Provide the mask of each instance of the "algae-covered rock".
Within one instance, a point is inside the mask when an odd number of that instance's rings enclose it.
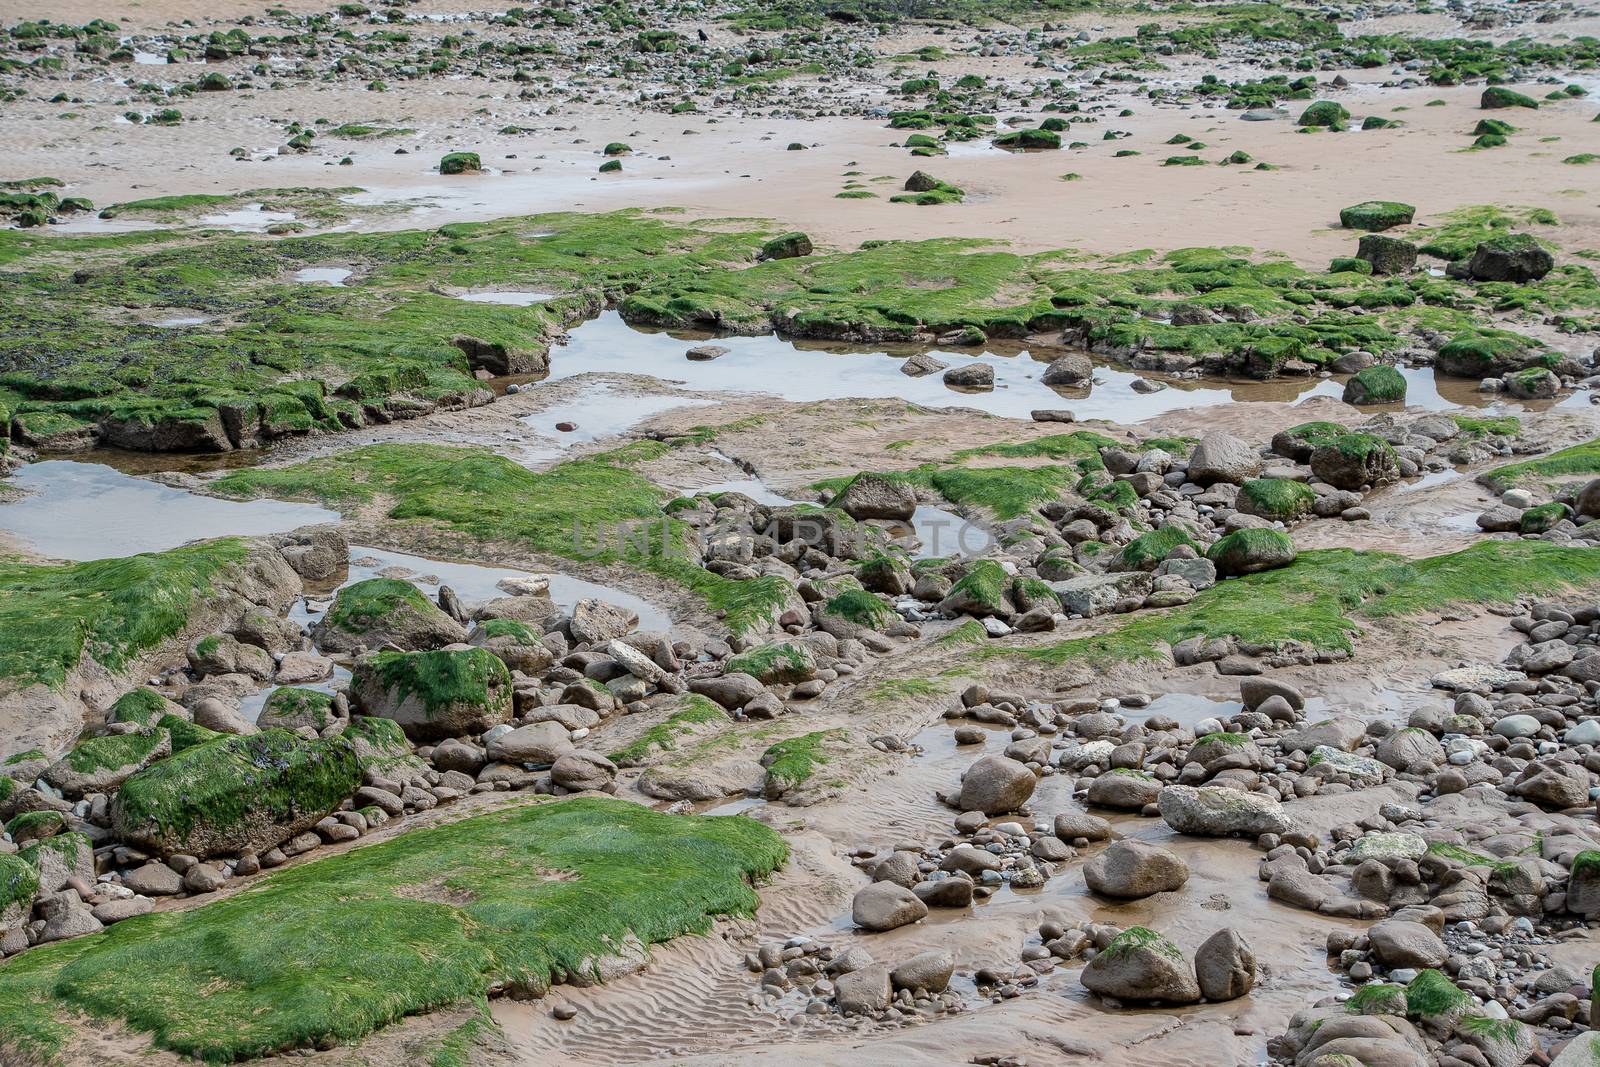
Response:
[[[1158,1001],[1170,1004],[1189,1004],[1200,1000],[1200,989],[1192,966],[1179,948],[1161,934],[1140,926],[1133,926],[1118,935],[1083,969],[1081,980],[1085,988],[1097,994],[1132,1003]]]
[[[262,729],[283,729],[292,731],[307,728],[320,732],[335,720],[332,695],[322,691],[290,686],[283,686],[270,693],[255,723]]]
[[[814,251],[810,237],[802,232],[795,231],[777,236],[763,243],[759,256],[760,260],[780,260],[808,256]]]
[[[1418,247],[1411,242],[1377,233],[1370,233],[1363,236],[1358,243],[1357,259],[1368,264],[1372,275],[1398,275],[1408,273],[1417,265]]]
[[[980,560],[970,566],[939,605],[941,611],[954,615],[966,614],[981,617],[991,616],[1008,618],[1015,614],[1015,608],[1009,596],[1010,579],[999,563],[991,560]]]
[[[1310,512],[1316,500],[1316,493],[1306,483],[1282,478],[1261,478],[1247,480],[1241,487],[1236,502],[1237,509],[1243,513],[1274,521],[1291,522]]]
[[[1406,381],[1399,371],[1385,363],[1361,370],[1346,383],[1343,398],[1345,403],[1356,405],[1399,403],[1404,401],[1406,392]]]
[[[814,677],[817,669],[815,659],[809,648],[797,642],[777,641],[750,650],[730,658],[724,666],[725,674],[740,673],[750,675],[764,684],[803,682]]]
[[[912,517],[917,506],[917,496],[914,488],[907,483],[868,472],[858,475],[849,482],[830,503],[830,507],[839,508],[852,518],[860,520],[875,519],[907,520]]]
[[[1341,225],[1348,229],[1357,229],[1376,232],[1412,222],[1416,210],[1414,206],[1398,202],[1384,201],[1368,201],[1341,209],[1339,214]]]
[[[438,172],[442,175],[456,175],[470,173],[479,173],[483,170],[479,155],[474,152],[451,152],[441,158]]]
[[[159,727],[148,727],[138,733],[110,734],[84,739],[46,771],[43,777],[54,787],[69,795],[113,791],[135,773],[152,763],[170,755],[172,748],[170,734]]]
[[[247,848],[264,851],[313,826],[355,792],[361,783],[360,765],[354,747],[341,736],[309,743],[284,730],[268,730],[248,737],[224,736],[189,748],[134,775],[124,783],[111,806],[113,828],[121,840],[160,855],[180,853],[202,857],[236,853]]]
[[[353,716],[341,735],[354,747],[363,775],[369,777],[374,775],[402,782],[408,781],[428,769],[426,763],[415,754],[400,725],[392,720],[367,716]]]
[[[1233,532],[1218,540],[1207,552],[1207,558],[1215,565],[1220,576],[1226,577],[1250,574],[1289,565],[1296,559],[1295,547],[1289,535],[1280,530],[1264,528],[1247,528]]]
[[[0,853],[0,932],[19,927],[30,914],[33,900],[39,889],[39,875],[35,868],[16,854]]]
[[[87,886],[93,885],[95,878],[95,863],[93,845],[87,836],[80,832],[70,832],[57,835],[21,849],[16,855],[38,873],[38,891],[42,894],[55,893],[66,887],[71,880],[76,880]],[[0,888],[0,898],[5,894]]]
[[[502,660],[508,668],[533,676],[549,668],[554,663],[554,657],[548,646],[543,643],[539,631],[521,620],[508,618],[485,619],[475,627],[468,640],[470,644],[486,649]]]
[[[1300,115],[1297,124],[1303,127],[1318,127],[1341,131],[1346,128],[1350,115],[1346,108],[1334,101],[1317,101],[1307,107]]]
[[[1554,259],[1536,238],[1528,234],[1504,234],[1479,243],[1467,265],[1468,273],[1473,280],[1524,283],[1541,279],[1554,268]]]
[[[1491,86],[1485,89],[1480,99],[1480,107],[1485,110],[1517,107],[1535,109],[1539,107],[1538,101],[1524,94],[1519,93],[1504,86]]]
[[[356,665],[351,685],[358,705],[366,714],[399,722],[408,737],[418,740],[433,740],[479,733],[512,719],[512,687],[509,673],[502,661],[483,648],[422,652],[381,652],[364,658]]]
[[[355,583],[340,590],[332,606],[314,628],[313,635],[319,647],[325,651],[352,652],[363,648],[372,649],[389,644],[408,651],[429,649],[466,640],[468,635],[463,626],[436,606],[413,584],[397,579],[373,578]]]
[[[1367,487],[1375,487],[1395,481],[1399,475],[1397,459],[1392,447],[1379,436],[1361,433],[1342,434],[1332,441],[1315,449],[1310,458],[1310,465],[1315,476],[1338,489],[1357,490]]]

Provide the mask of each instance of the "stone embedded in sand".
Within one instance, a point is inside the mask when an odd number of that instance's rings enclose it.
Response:
[[[954,958],[950,952],[940,949],[933,949],[915,955],[898,966],[891,972],[891,982],[895,989],[924,990],[930,993],[941,993],[947,988],[954,971]]]
[[[835,980],[836,999],[840,1010],[844,1015],[868,1014],[875,1015],[887,1010],[892,996],[891,973],[887,965],[875,964],[840,974]]]
[[[1156,802],[1163,789],[1162,783],[1147,774],[1129,770],[1112,770],[1094,779],[1087,792],[1087,802],[1093,806],[1122,810],[1138,811],[1148,804]]]
[[[1253,987],[1257,971],[1255,954],[1243,937],[1234,928],[1224,928],[1216,932],[1202,944],[1195,954],[1194,965],[1201,993],[1207,1000],[1215,1002],[1231,1000],[1247,995]]]
[[[963,778],[958,804],[961,809],[967,811],[981,811],[990,816],[1017,811],[1032,795],[1037,783],[1034,773],[1023,763],[998,755],[989,755],[981,758],[970,767]]]
[[[1217,836],[1239,834],[1252,837],[1267,833],[1282,834],[1291,829],[1293,824],[1279,802],[1261,795],[1223,787],[1192,787],[1170,784],[1160,792],[1157,802],[1162,819],[1178,833]]]
[[[910,890],[894,882],[885,881],[874,883],[858,891],[852,901],[852,920],[856,925],[873,932],[883,932],[916,922],[928,915],[928,906]]]
[[[1170,851],[1148,843],[1131,839],[1125,839],[1113,843],[1091,859],[1083,868],[1085,882],[1091,890],[1104,896],[1133,900],[1181,888],[1189,877],[1189,867],[1183,859]]]

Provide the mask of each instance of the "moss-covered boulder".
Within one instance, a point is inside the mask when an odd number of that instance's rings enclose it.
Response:
[[[778,260],[808,256],[814,251],[810,237],[802,232],[795,231],[783,234],[768,240],[762,246],[759,256],[760,260]]]
[[[1560,378],[1552,371],[1543,367],[1531,367],[1505,375],[1504,381],[1505,390],[1508,395],[1518,399],[1549,399],[1554,397],[1561,388]]]
[[[147,688],[141,688],[130,691],[117,699],[106,711],[107,723],[132,723],[142,726],[156,725],[164,715],[175,715],[181,718],[189,718],[189,712],[180,705]]]
[[[1061,148],[1061,138],[1057,132],[1040,128],[1025,128],[1011,131],[995,137],[992,142],[994,146],[1008,150],[1021,151],[1055,150]]]
[[[914,515],[918,502],[915,488],[907,482],[871,472],[864,472],[853,478],[829,503],[829,508],[839,508],[856,520],[882,519],[908,520]]]
[[[1301,482],[1283,478],[1261,478],[1248,480],[1241,486],[1236,502],[1237,509],[1247,514],[1274,521],[1292,522],[1310,512],[1316,500],[1316,493],[1311,487]]]
[[[807,646],[793,641],[775,641],[736,655],[728,660],[724,668],[725,674],[741,673],[750,675],[765,684],[787,684],[803,682],[815,677],[817,668],[814,656]]]
[[[502,660],[509,669],[521,671],[531,676],[547,670],[554,663],[554,655],[543,641],[541,632],[526,622],[511,618],[495,618],[481,621],[473,630],[468,639],[469,644],[486,649]]]
[[[148,727],[136,733],[110,734],[83,739],[64,756],[49,767],[43,776],[48,783],[70,796],[80,796],[87,793],[113,791],[135,773],[152,763],[170,755],[172,750],[170,733],[158,727]]]
[[[1200,545],[1183,525],[1173,523],[1158,529],[1149,531],[1137,537],[1122,548],[1116,560],[1116,569],[1128,571],[1153,571],[1180,546],[1185,546],[1199,553]]]
[[[332,695],[323,691],[291,686],[283,686],[270,693],[257,719],[257,726],[263,729],[283,729],[293,731],[307,728],[320,732],[335,721]]]
[[[1416,210],[1413,205],[1389,201],[1367,201],[1362,203],[1341,209],[1339,214],[1341,225],[1348,229],[1356,229],[1376,232],[1412,222]]]
[[[1419,249],[1411,242],[1379,234],[1367,234],[1360,239],[1356,258],[1369,264],[1371,275],[1399,275],[1408,273],[1415,268]]]
[[[1406,382],[1402,374],[1391,365],[1377,365],[1360,371],[1346,383],[1343,395],[1343,402],[1354,405],[1385,404],[1403,402],[1406,394]]]
[[[1343,434],[1333,441],[1314,450],[1309,461],[1315,476],[1338,489],[1355,490],[1389,484],[1399,477],[1397,458],[1392,447],[1379,436],[1361,433]]]
[[[1467,265],[1467,272],[1473,280],[1508,282],[1521,284],[1541,279],[1554,268],[1553,256],[1533,236],[1526,234],[1504,234],[1482,242],[1477,246]]]
[[[1346,108],[1334,101],[1317,101],[1308,106],[1301,114],[1298,120],[1298,125],[1304,127],[1317,127],[1340,131],[1346,129],[1350,115]]]
[[[1453,338],[1439,349],[1435,362],[1436,370],[1449,376],[1476,379],[1501,375],[1524,364],[1529,358],[1528,348],[1522,340],[1507,335],[1476,333],[1463,333]]]
[[[1207,558],[1216,566],[1219,576],[1225,577],[1249,574],[1290,565],[1297,556],[1292,539],[1283,531],[1266,528],[1248,528],[1235,531],[1218,540],[1207,552]]]
[[[28,811],[16,815],[6,823],[4,829],[15,844],[22,846],[66,832],[69,827],[66,818],[61,812],[49,809]]]
[[[1015,607],[1009,595],[1010,579],[1003,567],[994,560],[980,560],[970,565],[952,587],[950,593],[940,602],[939,609],[947,614],[986,617],[1011,618],[1015,613]]]
[[[513,708],[511,678],[503,662],[484,648],[423,652],[382,652],[363,658],[355,667],[352,685],[358,707],[368,715],[394,720],[413,740],[433,740],[477,734],[511,720]]]
[[[326,651],[351,652],[382,647],[388,643],[408,651],[431,649],[447,644],[466,641],[468,635],[464,627],[434,604],[413,584],[397,579],[374,578],[355,583],[340,590],[332,606],[312,631],[319,647]]]
[[[483,170],[479,155],[474,152],[452,152],[443,156],[440,161],[439,170],[440,175],[457,175],[469,173],[479,173]]]
[[[1516,107],[1534,109],[1539,107],[1538,100],[1510,89],[1504,86],[1491,86],[1485,89],[1480,99],[1480,107],[1485,110],[1511,108]]]
[[[1315,421],[1302,424],[1277,432],[1271,439],[1271,450],[1276,454],[1300,463],[1306,463],[1317,446],[1331,442],[1347,431],[1343,425],[1329,421]]]
[[[343,737],[307,742],[284,730],[267,730],[248,737],[226,736],[193,746],[134,775],[121,787],[110,808],[114,830],[121,840],[159,855],[185,854],[203,857],[272,848],[314,825],[355,792],[362,780],[355,748]]]
[[[819,628],[840,638],[858,637],[865,631],[881,631],[899,619],[892,607],[876,595],[862,588],[857,580],[851,579],[836,583],[816,614],[816,621]]]
[[[1569,517],[1570,512],[1567,506],[1559,502],[1550,502],[1526,509],[1519,515],[1519,532],[1530,534],[1539,534],[1547,532],[1564,519]]]
[[[405,782],[428,770],[428,766],[414,751],[401,726],[393,720],[368,716],[353,716],[341,735],[354,746],[363,776],[377,776],[401,782]]]

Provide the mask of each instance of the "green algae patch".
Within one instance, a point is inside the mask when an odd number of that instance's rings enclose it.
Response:
[[[729,717],[717,704],[698,694],[688,696],[680,708],[674,711],[661,722],[652,726],[632,742],[613,751],[609,757],[620,767],[638,766],[655,753],[676,749],[683,738],[694,733],[701,727],[729,723]]]
[[[38,890],[39,880],[38,872],[32,865],[15,854],[0,854],[0,916],[4,916],[13,908],[29,909]]]
[[[1187,546],[1199,552],[1200,547],[1188,531],[1179,525],[1173,524],[1141,535],[1123,547],[1118,557],[1121,564],[1130,570],[1152,570],[1180,546]]]
[[[153,690],[141,687],[130,691],[117,699],[108,710],[106,717],[108,722],[130,722],[145,726],[154,725],[161,716],[167,714],[169,701]]]
[[[351,1042],[409,1015],[482,998],[498,982],[540,991],[562,974],[594,973],[595,962],[632,934],[647,945],[707,929],[716,915],[752,915],[759,902],[748,882],[769,874],[786,859],[787,847],[775,832],[751,819],[663,815],[642,806],[610,799],[578,798],[543,804],[527,804],[426,829],[267,875],[239,895],[194,909],[139,916],[98,934],[39,948],[0,965],[0,1046],[39,1060],[64,1059],[80,1012],[149,1035],[155,1046],[217,1063],[330,1041]]]
[[[183,631],[193,605],[211,592],[214,579],[226,567],[244,560],[249,549],[244,541],[228,538],[161,552],[58,566],[0,562],[0,680],[23,687],[40,683],[58,689],[86,654],[113,673],[122,670],[145,652]]]
[[[724,665],[723,674],[742,673],[751,675],[766,684],[804,681],[812,677],[816,669],[814,658],[805,646],[786,641],[779,641],[763,645],[732,657]]]
[[[1570,478],[1600,474],[1600,437],[1535,459],[1497,467],[1479,476],[1479,481],[1496,492],[1523,485],[1550,487]]]
[[[268,695],[256,722],[263,728],[275,727],[292,730],[308,727],[319,732],[331,724],[334,719],[332,695],[322,691],[293,686],[281,686]]]
[[[1144,613],[1136,620],[1098,635],[1070,639],[1026,650],[991,648],[976,649],[976,655],[1020,657],[1052,665],[1093,664],[1164,659],[1163,649],[1189,638],[1213,639],[1227,637],[1276,646],[1292,640],[1321,651],[1352,651],[1354,638],[1376,619],[1409,617],[1454,606],[1497,604],[1517,595],[1551,593],[1589,587],[1600,581],[1600,561],[1589,551],[1534,541],[1486,541],[1455,553],[1412,561],[1384,553],[1339,549],[1304,551],[1292,565],[1220,583],[1164,614]]]
[[[819,767],[831,761],[824,749],[828,741],[844,736],[842,730],[833,729],[809,733],[775,743],[765,750],[762,760],[767,769],[768,781],[786,790],[801,786],[810,779]]]
[[[397,701],[416,696],[429,719],[459,705],[488,706],[498,692],[506,702],[510,701],[511,678],[505,663],[486,648],[473,648],[416,652],[377,652],[366,662]]]

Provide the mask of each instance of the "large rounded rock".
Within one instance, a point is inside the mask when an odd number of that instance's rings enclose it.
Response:
[[[1111,844],[1085,864],[1083,872],[1086,884],[1093,892],[1119,899],[1139,899],[1163,892],[1177,890],[1185,884],[1189,875],[1188,865],[1182,858],[1164,848],[1133,839],[1124,839]]]
[[[1342,435],[1314,449],[1310,458],[1311,471],[1319,479],[1338,489],[1355,490],[1387,484],[1399,478],[1397,458],[1392,447],[1383,439],[1371,434],[1353,433]]]
[[[1087,793],[1087,802],[1093,806],[1128,811],[1137,811],[1156,801],[1163,790],[1162,783],[1142,772],[1122,769],[1115,769],[1096,778],[1091,784]]]
[[[1222,482],[1240,484],[1260,473],[1262,466],[1261,457],[1255,448],[1237,437],[1222,431],[1214,431],[1205,435],[1192,452],[1187,473],[1189,480],[1204,486]]]
[[[1253,986],[1257,972],[1256,958],[1251,948],[1238,932],[1229,927],[1218,931],[1205,941],[1196,952],[1194,963],[1201,994],[1209,1001],[1225,1001],[1239,998],[1249,993]]]
[[[486,754],[489,760],[520,764],[552,765],[574,750],[569,733],[558,721],[541,721],[522,726],[492,738],[486,746]]]
[[[48,783],[69,796],[80,796],[92,792],[111,793],[135,773],[171,754],[171,736],[166,729],[148,727],[140,731],[126,734],[109,734],[80,740],[70,752],[50,766],[42,776]]]
[[[1374,954],[1380,963],[1389,968],[1436,968],[1442,966],[1448,955],[1445,945],[1433,931],[1421,923],[1395,919],[1376,922],[1368,931],[1369,940]]]
[[[852,902],[852,920],[856,925],[873,932],[887,931],[916,922],[928,915],[928,906],[910,890],[893,882],[885,881],[874,883],[857,892]]]
[[[572,636],[575,641],[586,644],[599,644],[621,637],[633,629],[638,623],[638,615],[629,609],[594,598],[583,598],[574,605],[569,623]]]
[[[467,640],[467,633],[463,626],[440,609],[411,583],[397,579],[373,578],[352,584],[339,591],[333,605],[312,630],[318,647],[325,651],[351,652],[391,645],[407,651],[430,649]]]
[[[1279,802],[1267,797],[1234,789],[1212,786],[1197,788],[1180,785],[1170,785],[1161,790],[1157,802],[1161,817],[1175,831],[1185,834],[1219,836],[1238,834],[1253,837],[1268,833],[1283,834],[1292,828],[1292,823]]]
[[[250,737],[221,737],[190,747],[137,773],[125,782],[111,805],[112,824],[119,839],[158,855],[184,854],[201,857],[237,853],[247,848],[263,852],[314,826],[361,786],[361,766],[355,747],[343,736],[308,743],[283,730],[268,730]]]
[[[605,790],[614,780],[617,768],[612,762],[600,753],[589,750],[575,750],[559,756],[551,766],[551,780],[553,785],[575,792]]]
[[[363,658],[355,667],[351,686],[358,705],[366,714],[394,720],[415,740],[432,740],[481,733],[512,718],[512,688],[509,672],[502,661],[483,648],[426,652],[384,652]]]
[[[1072,386],[1079,385],[1092,380],[1093,364],[1088,356],[1078,353],[1070,353],[1051,362],[1041,376],[1041,383],[1048,386],[1063,385]]]
[[[1296,552],[1292,539],[1281,530],[1261,527],[1240,529],[1221,538],[1207,550],[1206,558],[1215,565],[1219,575],[1225,577],[1251,574],[1289,565],[1296,559]]]
[[[941,993],[947,988],[954,971],[954,958],[949,951],[934,949],[919,953],[898,966],[891,972],[891,981],[895,989],[924,990],[930,993]]]
[[[485,648],[506,664],[509,669],[521,671],[531,677],[548,670],[555,660],[550,648],[544,644],[538,631],[523,621],[505,618],[494,618],[482,621],[472,632],[468,640],[473,646]]]
[[[872,473],[861,473],[851,480],[829,506],[841,508],[845,513],[858,520],[875,519],[910,519],[918,506],[914,488],[906,482],[894,480]]]
[[[1023,763],[998,755],[981,757],[968,770],[963,778],[959,799],[959,807],[965,811],[980,811],[992,816],[1016,811],[1032,796],[1037,781],[1032,771]]]
[[[1085,988],[1099,995],[1136,1003],[1158,1001],[1170,1004],[1189,1004],[1200,1000],[1201,993],[1193,970],[1180,949],[1161,934],[1136,925],[1118,935],[1083,970],[1081,980]]]

